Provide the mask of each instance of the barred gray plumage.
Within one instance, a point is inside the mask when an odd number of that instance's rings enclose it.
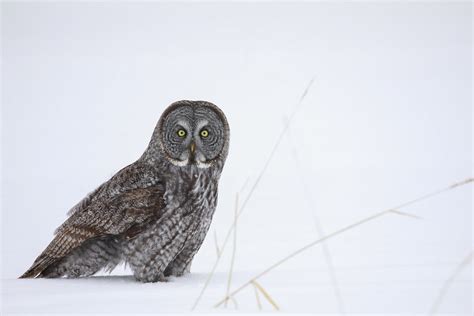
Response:
[[[68,219],[57,229],[55,238],[20,278],[45,278],[90,276],[101,270],[112,270],[118,264],[124,261],[130,266],[136,279],[143,282],[154,282],[162,280],[171,275],[180,276],[189,271],[194,256],[199,249],[209,228],[217,203],[218,182],[228,153],[229,141],[229,127],[223,112],[214,104],[204,101],[182,101],[171,104],[163,113],[154,131],[150,142],[144,153],[137,161],[121,170],[110,179],[92,192],[70,210]]]

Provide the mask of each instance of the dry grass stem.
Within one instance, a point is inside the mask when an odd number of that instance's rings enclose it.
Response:
[[[264,296],[269,303],[273,306],[275,310],[279,310],[279,306],[277,305],[275,301],[265,289],[255,280],[251,281],[251,282]]]
[[[242,285],[238,288],[230,293],[228,297],[225,297],[215,305],[215,308],[219,306],[227,300],[229,296],[234,296],[236,294],[246,287],[254,282],[258,279],[285,262],[310,248],[342,233],[358,226],[373,220],[377,218],[390,213],[391,211],[387,210],[375,214],[362,220],[355,223],[347,226],[324,237],[310,243],[288,255],[255,276],[250,280]]]
[[[468,179],[461,181],[450,186],[452,187],[449,188],[453,189],[451,188],[456,188],[456,187],[464,185],[474,181],[474,178],[468,178]]]
[[[376,213],[357,222],[336,231],[324,237],[314,241],[302,247],[286,256],[255,276],[235,290],[228,294],[229,296],[233,296],[254,282],[258,279],[290,259],[324,241],[334,237],[347,231],[383,216],[389,214],[401,215],[392,210],[414,204],[427,199],[439,194],[446,192],[458,187],[472,182],[472,180],[465,180],[449,186],[447,188],[441,189],[401,204],[395,207]],[[215,307],[220,306],[228,297],[225,297],[215,305]]]
[[[237,217],[239,204],[239,195],[237,192],[236,196],[234,212],[234,227],[233,246],[231,259],[228,278],[226,294],[226,297],[229,297],[229,294],[231,286],[233,270],[235,259],[236,252],[237,236]],[[226,300],[225,307],[227,307],[227,302]]]
[[[472,262],[474,254],[474,251],[471,251],[457,266],[453,272],[449,277],[444,283],[440,290],[436,299],[431,307],[429,314],[434,315],[438,310],[443,300],[446,295],[449,288],[458,275],[462,272],[462,270]],[[453,188],[456,187],[455,185]],[[464,183],[465,184],[469,182]]]
[[[261,179],[265,173],[279,146],[284,136],[288,129],[289,125],[300,108],[304,100],[315,80],[315,78],[312,78],[301,96],[297,104],[289,117],[287,124],[286,124],[278,137],[276,142],[270,153],[270,154],[257,178],[250,190],[246,198],[241,205],[240,209],[237,215],[237,219],[241,215],[247,203],[253,194]],[[202,288],[191,309],[191,310],[195,310],[198,305],[214,274],[221,257],[221,255],[225,248],[228,242],[233,229],[236,227],[232,224],[229,228],[223,242],[220,255],[217,257],[215,262]]]
[[[446,188],[442,189],[432,192],[420,197],[403,203],[397,206],[392,208],[391,210],[397,210],[399,209],[418,202],[440,194],[453,189],[470,183],[474,181],[474,178],[467,178],[467,179],[455,183]]]
[[[219,245],[218,243],[217,232],[218,231],[214,230],[214,240],[216,252],[217,257],[219,257],[220,253]]]
[[[238,309],[238,305],[237,300],[233,297],[231,297],[231,301],[233,302],[235,309]]]
[[[400,215],[410,217],[412,218],[421,220],[422,218],[423,217],[419,217],[419,216],[408,213],[393,209],[394,210],[390,210],[390,212]]]
[[[239,191],[239,195],[242,195],[244,190],[246,189],[248,184],[250,180],[250,177],[247,177],[247,178],[242,186]]]
[[[256,300],[258,308],[261,312],[262,309],[262,306],[259,295],[258,289],[254,283],[252,282],[253,287],[255,292]]]
[[[288,128],[287,136],[292,154],[303,191],[306,200],[312,217],[316,233],[316,238],[320,238],[325,235],[322,224],[317,214],[318,214],[316,204],[313,199],[313,195],[306,180],[305,171],[302,167],[296,147],[293,143],[291,135],[291,129]],[[322,244],[322,250],[328,269],[330,280],[333,288],[338,310],[340,314],[345,314],[345,306],[342,294],[339,286],[337,277],[330,250],[328,244],[324,242]],[[285,116],[284,121],[288,120]]]
[[[251,188],[249,193],[246,198],[243,202],[240,208],[238,215],[239,216],[241,215],[247,203],[250,199],[259,183],[265,173],[277,150],[278,149],[283,138],[287,132],[291,122],[299,109],[300,109],[302,103],[310,88],[314,82],[315,78],[312,78],[294,109],[291,113],[287,121],[279,135],[276,142],[273,147],[268,158],[265,163],[256,180]],[[229,230],[228,235],[230,235],[233,225]]]

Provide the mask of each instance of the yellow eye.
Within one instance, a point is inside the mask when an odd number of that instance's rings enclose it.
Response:
[[[201,129],[200,136],[203,137],[204,137],[204,138],[209,136],[209,134],[208,130],[204,129],[202,131]]]
[[[185,137],[186,135],[186,131],[184,129],[180,129],[177,131],[177,135],[180,137]]]

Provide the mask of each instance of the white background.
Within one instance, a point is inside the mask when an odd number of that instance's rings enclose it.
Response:
[[[292,251],[318,238],[314,221],[318,218],[326,234],[377,212],[472,176],[472,4],[466,3],[280,3],[95,3],[2,3],[2,312],[142,312],[189,311],[215,259],[214,230],[221,244],[232,220],[235,195],[250,178],[241,196],[248,194],[289,116],[311,78],[316,79],[238,223],[237,248],[233,289]],[[222,107],[231,125],[231,149],[220,184],[220,200],[213,224],[189,276],[162,284],[138,284],[126,277],[73,280],[16,280],[50,241],[55,228],[65,220],[67,210],[90,191],[141,155],[165,106],[179,99],[205,99]],[[423,217],[419,220],[391,214],[327,241],[346,313],[427,313],[445,281],[472,248],[472,188],[468,185],[401,210]],[[339,313],[323,252],[319,245],[282,265],[259,281],[285,312]],[[455,278],[438,311],[472,314],[472,273],[470,265]],[[225,294],[230,250],[229,246],[215,276],[198,309],[213,312],[212,306]],[[237,296],[240,311],[257,311],[253,289],[248,287]],[[129,274],[122,267],[113,274]],[[264,309],[270,311],[272,307],[264,301]]]

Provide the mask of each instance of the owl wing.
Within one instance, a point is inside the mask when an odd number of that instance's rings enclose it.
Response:
[[[148,222],[159,219],[163,213],[164,205],[163,195],[164,187],[161,183],[143,188],[136,188],[121,193],[105,201],[97,200],[90,196],[85,198],[84,206],[76,208],[65,222],[59,227],[53,240],[35,261],[32,266],[19,278],[33,278],[41,275],[43,271],[63,258],[76,248],[89,239],[112,235],[123,236],[128,239],[132,238],[141,232]]]

